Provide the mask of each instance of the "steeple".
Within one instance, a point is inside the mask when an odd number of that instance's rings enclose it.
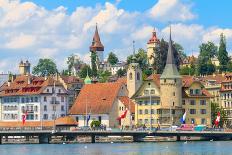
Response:
[[[174,54],[172,42],[171,33],[171,28],[170,26],[170,30],[169,43],[168,52],[167,56],[166,63],[164,70],[161,76],[161,78],[181,78],[181,76],[180,76],[175,63]]]
[[[97,22],[96,24],[95,33],[94,34],[92,43],[90,47],[90,51],[96,52],[97,51],[104,51],[104,46],[102,45],[98,31]]]
[[[87,68],[87,73],[86,77],[84,81],[85,84],[91,84],[91,80],[88,74],[88,70]]]

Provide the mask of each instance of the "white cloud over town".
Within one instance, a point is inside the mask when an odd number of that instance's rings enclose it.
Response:
[[[168,25],[159,28],[155,25],[165,22],[172,21],[173,40],[181,44],[190,55],[192,51],[197,51],[199,44],[203,41],[205,42],[209,40],[218,43],[220,33],[222,32],[226,35],[229,45],[232,40],[232,29],[216,27],[217,26],[207,27],[197,24],[188,24],[184,22],[194,19],[198,16],[191,11],[192,4],[184,3],[180,0],[160,0],[149,9],[143,12],[131,12],[117,7],[120,1],[113,3],[106,2],[104,5],[97,5],[94,7],[85,7],[79,6],[71,14],[67,13],[67,8],[61,6],[53,10],[48,10],[31,2],[21,2],[18,0],[13,1],[5,0],[0,0],[0,50],[1,54],[0,63],[0,71],[16,70],[18,63],[21,59],[29,59],[35,65],[39,58],[54,58],[60,70],[64,68],[66,58],[73,53],[77,53],[84,61],[89,62],[89,46],[91,43],[96,23],[98,23],[99,31],[102,41],[105,47],[105,58],[110,51],[114,51],[121,59],[125,59],[127,55],[132,54],[132,41],[136,40],[136,48],[146,48],[146,43],[150,36],[153,29],[156,28],[159,38],[168,36]],[[4,65],[9,63],[13,65]]]

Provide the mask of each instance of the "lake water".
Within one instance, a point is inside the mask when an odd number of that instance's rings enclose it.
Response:
[[[212,142],[208,141],[199,141],[195,142],[164,142],[142,143],[108,143],[84,144],[32,144],[24,145],[26,144],[14,145],[0,145],[0,155],[183,155],[199,155],[197,154],[204,155],[232,155],[232,141],[214,141]]]

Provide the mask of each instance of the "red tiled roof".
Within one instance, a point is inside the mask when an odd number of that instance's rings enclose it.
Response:
[[[116,82],[122,82],[123,84],[127,84],[127,77],[125,76],[123,77],[118,78]]]
[[[162,75],[158,74],[154,74],[150,75],[147,79],[148,80],[153,80],[158,87],[160,87],[160,76]]]
[[[75,76],[61,76],[61,77],[65,83],[69,84],[76,83],[83,83],[83,80]]]
[[[222,74],[217,74],[215,75],[208,75],[204,77],[199,77],[200,80],[204,83],[205,83],[210,80],[215,80],[216,82],[216,84],[221,84],[223,80],[224,82],[225,78]]]
[[[123,84],[124,83],[117,82],[114,82],[110,83],[102,83],[90,84],[84,85],[84,86],[81,90],[75,102],[71,108],[69,112],[69,114],[86,114],[86,107],[87,105],[88,113],[95,114],[105,114],[110,112],[112,108],[113,103],[118,95],[119,91],[121,88]]]
[[[133,99],[132,101],[129,97],[125,96],[121,96],[120,98],[119,96],[119,99],[126,107],[127,108],[132,112],[130,113],[135,113],[135,102],[134,104]]]
[[[55,85],[57,86],[61,86],[63,85],[59,82],[54,80],[53,78],[49,77],[45,80],[45,78],[44,77],[40,77],[29,75],[18,75],[14,81],[10,82],[10,85],[8,86],[7,82],[2,86],[0,91],[0,96],[7,96],[26,95],[33,95],[42,93],[43,89],[47,86],[53,86],[55,81]],[[27,81],[31,80],[30,81],[30,82]]]
[[[147,44],[155,43],[159,43],[159,38],[158,40],[155,30],[154,32],[153,30],[152,35]]]

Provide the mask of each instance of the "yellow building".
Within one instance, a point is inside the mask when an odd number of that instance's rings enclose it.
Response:
[[[135,124],[139,124],[140,125],[145,124],[148,128],[151,124],[156,127],[158,122],[159,122],[159,108],[161,107],[160,104],[160,91],[159,84],[157,83],[159,79],[159,75],[155,74],[156,75],[151,76],[146,80],[144,81],[142,85],[139,89],[132,97],[136,102],[137,103],[135,107]]]
[[[155,74],[150,76],[144,81],[139,89],[135,93],[132,97],[136,102],[135,109],[135,124],[144,124],[148,127],[157,127],[158,125],[162,126],[181,125],[180,119],[183,115],[186,110],[187,112],[187,117],[186,123],[203,124],[211,125],[211,113],[210,98],[211,96],[201,83],[193,77],[189,76],[180,76],[176,66],[173,51],[173,47],[171,38],[171,34],[170,37],[166,65],[162,74],[162,75]]]
[[[201,82],[189,76],[190,77],[187,77],[183,78],[183,92],[182,107],[185,109],[186,113],[186,123],[189,124],[191,123],[197,125],[201,124],[209,126],[211,126],[211,105],[210,98],[212,97],[210,93],[205,89]]]

